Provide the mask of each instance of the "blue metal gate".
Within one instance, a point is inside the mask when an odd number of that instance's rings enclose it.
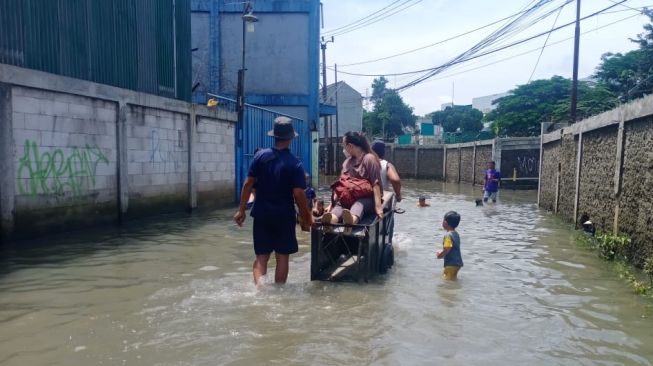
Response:
[[[293,126],[298,136],[292,143],[290,149],[301,161],[305,171],[310,174],[312,161],[311,156],[311,132],[308,123],[301,119],[271,110],[248,104],[245,105],[243,124],[236,128],[235,140],[236,152],[235,183],[236,201],[239,200],[241,189],[246,177],[256,149],[261,148],[271,148],[274,144],[274,139],[267,134],[273,127],[274,119],[279,116],[285,116],[292,119]],[[220,107],[224,108],[236,112],[236,101],[231,99],[209,93],[210,97],[216,99]]]

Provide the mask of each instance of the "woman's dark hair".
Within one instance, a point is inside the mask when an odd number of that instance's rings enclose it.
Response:
[[[367,139],[363,133],[355,131],[350,131],[345,133],[344,137],[346,143],[352,144],[362,149],[366,153],[372,153],[371,147]]]

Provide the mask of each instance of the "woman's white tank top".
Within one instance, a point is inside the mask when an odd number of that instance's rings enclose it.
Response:
[[[389,184],[387,175],[388,171],[388,161],[383,159],[380,160],[381,169],[380,173],[381,179],[381,186],[384,191],[389,191],[391,190]]]

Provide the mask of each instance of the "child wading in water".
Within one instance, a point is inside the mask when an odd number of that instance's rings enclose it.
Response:
[[[460,215],[454,211],[450,211],[445,214],[442,224],[442,227],[447,231],[443,239],[443,250],[435,252],[438,259],[444,259],[444,265],[443,278],[447,280],[456,280],[458,271],[463,265],[463,263],[460,248],[460,238],[458,232],[455,230],[460,222]]]

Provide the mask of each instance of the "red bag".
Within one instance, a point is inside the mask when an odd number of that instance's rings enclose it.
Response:
[[[368,180],[364,179],[354,178],[347,175],[341,175],[338,181],[334,182],[331,187],[336,196],[336,201],[339,202],[342,207],[348,209],[359,199],[367,197],[372,197],[374,194],[373,189]]]

